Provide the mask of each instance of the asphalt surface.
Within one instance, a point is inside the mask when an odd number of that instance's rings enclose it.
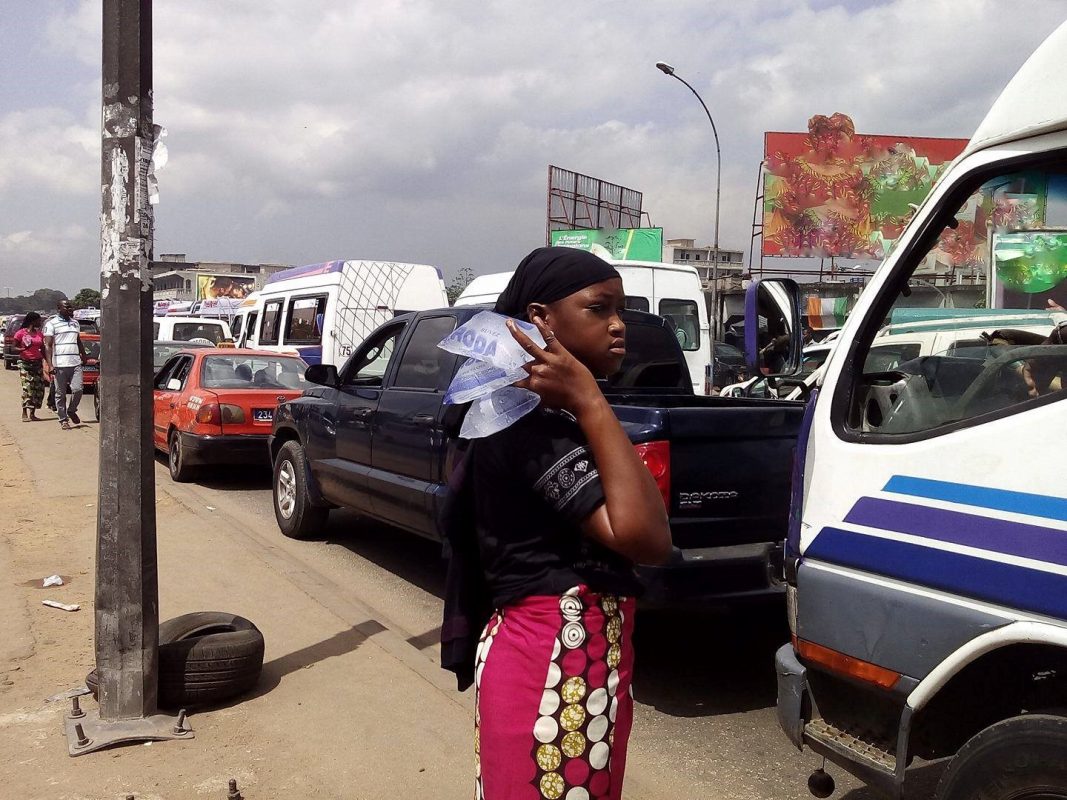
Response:
[[[806,778],[822,761],[812,753],[798,753],[780,733],[775,718],[774,652],[788,637],[783,602],[768,602],[756,605],[699,612],[643,612],[638,615],[635,643],[637,654],[635,689],[637,708],[631,748],[631,769],[651,776],[659,797],[808,798]],[[322,538],[288,544],[309,571],[320,573],[375,610],[375,616],[429,660],[436,660],[444,576],[437,544],[341,510],[332,511]],[[280,545],[282,538],[274,520],[269,469],[238,470],[208,468],[184,488],[198,501],[242,519],[268,544]],[[858,800],[879,797],[838,768],[830,767],[838,785],[834,796]],[[908,798],[930,797],[931,780],[920,775]],[[156,479],[170,482],[161,457]]]

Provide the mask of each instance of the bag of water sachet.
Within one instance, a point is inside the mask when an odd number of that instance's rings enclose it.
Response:
[[[488,436],[511,425],[538,405],[540,398],[534,393],[511,385],[528,376],[522,366],[534,360],[515,340],[506,325],[508,317],[483,310],[457,328],[437,346],[449,352],[469,357],[454,376],[443,400],[447,404],[473,403],[466,413],[460,433],[461,438],[473,439]],[[544,340],[536,326],[520,321],[515,322],[539,346],[544,346]]]

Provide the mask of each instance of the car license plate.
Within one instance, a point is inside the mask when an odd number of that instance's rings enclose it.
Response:
[[[253,409],[253,422],[272,422],[274,410],[272,409]]]
[[[83,373],[99,373],[99,367],[94,365],[83,365]]]

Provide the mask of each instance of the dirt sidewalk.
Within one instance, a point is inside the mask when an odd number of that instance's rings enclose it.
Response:
[[[161,480],[157,489],[160,619],[195,610],[223,610],[249,617],[265,632],[267,661],[257,691],[237,703],[190,716],[196,740],[120,747],[76,758],[68,757],[61,722],[70,701],[46,699],[81,684],[93,663],[93,564],[95,545],[97,426],[91,423],[65,433],[47,413],[47,422],[19,423],[16,376],[0,374],[0,481],[4,524],[0,526],[0,746],[0,796],[17,800],[95,800],[99,798],[225,798],[227,778],[236,777],[247,800],[274,798],[466,798],[472,794],[471,698],[457,694],[437,667],[405,644],[366,607],[324,581],[308,579],[282,550],[263,545],[220,511],[194,506]],[[80,611],[70,613],[40,605],[45,598],[82,605]],[[65,577],[63,587],[41,589],[40,579],[55,572]]]

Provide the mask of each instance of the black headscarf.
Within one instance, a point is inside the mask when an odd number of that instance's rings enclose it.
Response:
[[[621,276],[612,265],[590,252],[568,247],[542,247],[534,250],[521,261],[505,289],[498,297],[495,308],[495,312],[525,320],[527,306],[531,303],[552,303],[591,285]]]

